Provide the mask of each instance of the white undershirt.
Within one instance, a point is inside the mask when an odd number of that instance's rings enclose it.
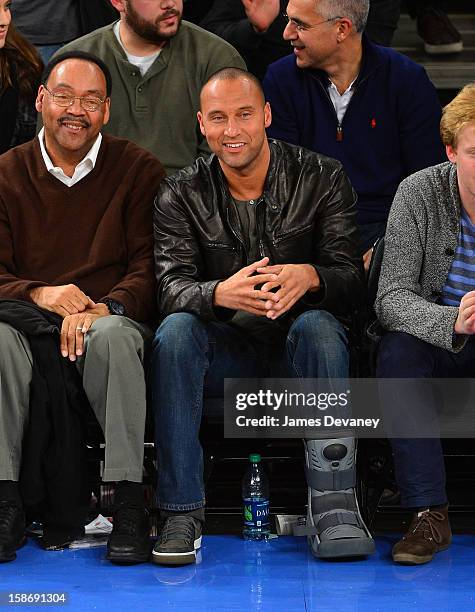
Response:
[[[143,77],[152,65],[161,52],[161,49],[157,52],[151,55],[143,56],[138,56],[130,54],[124,46],[121,39],[120,34],[120,21],[115,23],[113,29],[114,33],[118,41],[125,53],[129,62],[140,70],[141,76]]]
[[[94,143],[87,154],[79,163],[76,167],[72,177],[67,176],[60,167],[54,166],[46,150],[44,142],[44,126],[39,132],[38,137],[42,156],[48,172],[67,186],[71,187],[81,180],[94,169],[102,140],[102,135],[99,133]]]
[[[335,84],[330,80],[328,88],[328,92],[336,112],[338,118],[338,122],[341,123],[345,114],[349,103],[354,93],[353,86],[356,80],[355,78],[344,93],[340,94]]]

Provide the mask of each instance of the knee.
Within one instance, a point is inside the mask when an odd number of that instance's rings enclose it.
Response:
[[[346,334],[342,325],[333,315],[326,311],[322,310],[311,310],[304,313],[297,318],[291,327],[289,333],[289,338],[297,341],[302,339],[314,345],[322,345],[327,346],[342,343],[346,346],[347,342]]]
[[[430,345],[414,336],[404,332],[389,332],[384,335],[378,350],[376,375],[380,378],[389,378],[398,377],[407,378],[414,377],[417,372],[424,370],[424,376],[431,376],[433,365],[433,357]]]
[[[197,345],[203,348],[207,345],[207,336],[205,324],[195,315],[188,313],[175,313],[166,317],[157,330],[153,343],[153,349],[154,353],[160,352],[164,351],[168,353],[172,352],[176,354],[186,353],[191,347]]]
[[[143,345],[142,337],[139,331],[135,328],[127,325],[127,321],[124,317],[113,315],[105,317],[96,320],[86,336],[86,347],[89,352],[91,348],[100,350],[103,347],[109,347],[129,345],[134,347],[135,349]]]
[[[11,355],[19,350],[25,350],[22,344],[20,332],[13,327],[6,323],[0,322],[0,363],[2,364],[11,365]]]

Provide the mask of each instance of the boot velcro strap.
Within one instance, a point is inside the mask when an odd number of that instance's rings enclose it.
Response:
[[[356,471],[354,467],[345,470],[331,471],[314,470],[306,467],[306,478],[308,486],[319,491],[340,491],[346,489],[354,488],[356,483]]]
[[[360,526],[359,521],[355,513],[351,512],[334,512],[323,517],[318,521],[317,528],[317,532],[320,534],[330,527],[334,527],[340,525],[351,525]]]
[[[336,493],[325,494],[312,497],[312,514],[321,514],[329,511],[340,510],[356,511],[357,507],[354,495],[351,493],[338,492]]]

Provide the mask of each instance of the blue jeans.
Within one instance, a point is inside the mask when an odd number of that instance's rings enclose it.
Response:
[[[204,397],[223,397],[224,378],[251,378],[280,375],[290,377],[323,377],[346,378],[349,371],[349,356],[345,328],[327,311],[311,310],[299,316],[289,328],[284,346],[277,350],[268,351],[260,345],[253,344],[242,331],[226,323],[204,322],[197,316],[186,313],[178,313],[168,316],[159,327],[154,338],[152,358],[152,385],[156,448],[158,461],[158,507],[165,510],[186,512],[203,507],[205,503],[203,476],[203,456],[199,435]]]
[[[417,379],[470,377],[475,376],[475,342],[470,339],[460,353],[453,353],[425,342],[409,334],[402,332],[389,332],[383,338],[379,349],[376,374],[378,378],[406,378]],[[448,503],[445,488],[445,467],[440,437],[427,438],[390,438],[394,459],[396,479],[401,493],[401,505],[408,508],[423,508]],[[388,434],[391,437],[390,424],[394,417],[396,421],[410,421],[412,412],[416,411],[425,423],[434,423],[437,427],[437,403],[430,390],[423,383],[404,391],[409,396],[405,398],[401,389],[394,397],[387,393],[381,405]]]

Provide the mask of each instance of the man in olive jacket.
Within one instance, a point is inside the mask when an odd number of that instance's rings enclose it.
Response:
[[[339,162],[279,141],[268,141],[264,130],[271,123],[271,112],[256,78],[244,70],[230,68],[219,71],[202,87],[199,126],[215,156],[202,160],[167,179],[157,195],[154,214],[156,267],[159,307],[165,318],[156,334],[153,351],[153,388],[159,470],[157,499],[165,522],[152,556],[155,563],[178,564],[193,562],[201,541],[204,506],[202,451],[198,439],[204,396],[222,396],[224,377],[251,378],[265,375],[271,362],[288,377],[347,378],[348,372],[347,324],[362,295],[361,265],[356,250],[355,194]],[[375,545],[357,511],[354,494],[354,438],[306,440],[309,509],[308,525],[314,554],[320,558],[371,554]]]

